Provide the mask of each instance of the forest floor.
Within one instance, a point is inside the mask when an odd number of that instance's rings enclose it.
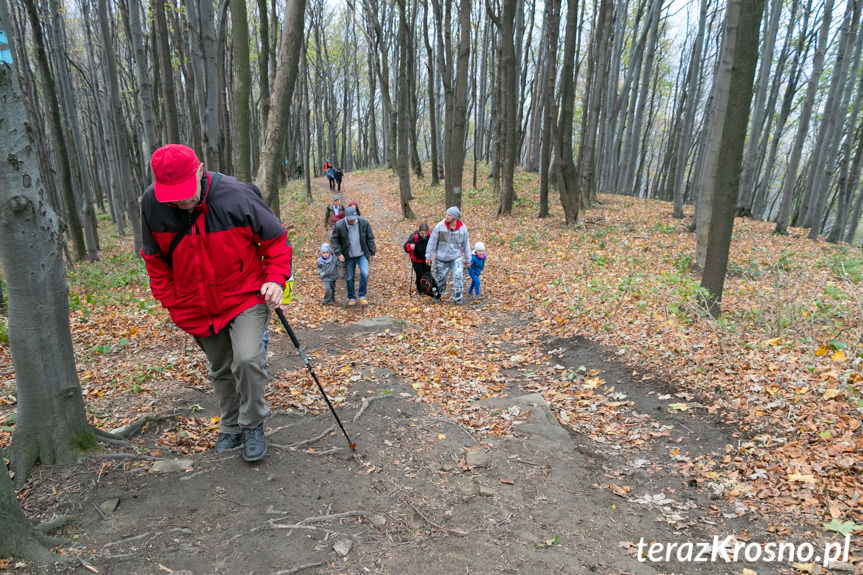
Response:
[[[103,262],[79,265],[70,275],[70,320],[88,412],[94,424],[109,430],[154,414],[129,448],[84,454],[76,466],[37,467],[18,497],[32,519],[68,518],[54,533],[69,540],[61,552],[77,560],[65,571],[125,574],[452,573],[820,573],[826,549],[841,550],[848,532],[849,561],[830,563],[830,570],[863,573],[863,468],[861,343],[863,336],[860,251],[807,241],[798,229],[789,237],[771,236],[769,224],[737,219],[721,321],[705,314],[691,260],[695,240],[665,203],[606,195],[580,228],[565,227],[556,207],[548,220],[537,220],[536,177],[520,173],[514,217],[494,219],[496,206],[488,186],[466,190],[462,212],[473,241],[485,241],[489,254],[481,298],[459,307],[410,294],[411,270],[401,245],[423,218],[432,225],[443,217],[442,190],[414,180],[418,221],[401,219],[395,179],[383,170],[346,174],[341,201],[356,200],[374,228],[379,253],[372,265],[368,307],[347,307],[343,280],[338,283],[336,306],[324,307],[313,260],[327,235],[322,219],[330,194],[324,179],[313,181],[314,204],[306,206],[296,183],[289,186],[282,219],[294,229],[295,296],[287,316],[357,448],[352,454],[286,334],[273,322],[269,347],[270,452],[260,464],[245,464],[237,451],[216,456],[211,450],[218,428],[216,404],[206,380],[205,357],[149,296],[144,269],[126,239],[105,232]],[[14,376],[7,346],[0,346],[0,447],[6,446],[14,429]],[[794,543],[796,557],[765,562],[771,543]],[[0,560],[0,573],[51,572],[50,568]],[[698,554],[716,541],[728,545],[729,562],[718,549]]]

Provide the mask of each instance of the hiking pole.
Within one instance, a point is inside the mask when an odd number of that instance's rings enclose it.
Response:
[[[333,406],[320,383],[309,362],[305,354],[301,348],[298,340],[281,309],[277,307],[275,311],[282,324],[303,361],[308,369],[316,384],[349,444],[351,451],[355,451],[356,443],[352,442],[349,437]]]

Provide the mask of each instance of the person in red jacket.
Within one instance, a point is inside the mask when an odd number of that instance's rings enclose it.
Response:
[[[285,228],[263,202],[259,189],[230,176],[206,171],[193,150],[187,146],[172,144],[157,149],[150,158],[154,180],[142,197],[143,258],[149,275],[152,294],[167,309],[176,325],[193,336],[208,358],[211,379],[218,398],[221,415],[220,430],[215,449],[217,454],[243,444],[243,458],[250,462],[262,460],[267,450],[262,421],[270,413],[264,398],[266,379],[266,352],[261,340],[269,319],[270,309],[282,303],[284,286],[291,276],[292,251]]]

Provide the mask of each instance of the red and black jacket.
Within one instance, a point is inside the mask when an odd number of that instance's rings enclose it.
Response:
[[[235,317],[252,306],[265,303],[259,291],[264,282],[275,282],[283,286],[291,275],[292,250],[284,227],[264,203],[257,187],[226,175],[211,189],[212,176],[208,171],[202,179],[202,198],[193,213],[156,201],[153,184],[149,185],[142,198],[143,247],[142,253],[150,279],[150,286],[154,297],[168,309],[173,320],[181,329],[195,336],[207,337],[218,333]],[[176,246],[169,260],[170,247],[176,234],[188,230]]]
[[[410,260],[417,263],[425,263],[426,259],[426,247],[430,236],[423,238],[418,231],[411,234],[403,246],[405,251],[409,254]],[[416,244],[412,251],[409,246],[411,244]]]

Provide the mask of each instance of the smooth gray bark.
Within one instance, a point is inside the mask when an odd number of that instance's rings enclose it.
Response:
[[[831,84],[819,135],[819,141],[823,135],[824,140],[811,172],[808,209],[810,230],[808,236],[809,240],[816,240],[820,234],[827,207],[827,198],[831,188],[830,184],[837,160],[836,156],[840,146],[842,129],[848,109],[848,99],[853,91],[854,81],[846,82],[850,65],[849,51],[854,43],[860,19],[860,1],[853,1],[847,5],[840,36]],[[801,220],[806,224],[808,219]]]
[[[686,166],[690,154],[695,115],[697,109],[699,73],[709,0],[701,0],[698,24],[698,30],[694,41],[687,74],[687,82],[685,90],[686,99],[683,112],[683,123],[679,140],[675,162],[673,189],[673,217],[680,219],[684,217],[683,209],[685,189],[684,185]]]
[[[762,133],[767,113],[773,113],[766,106],[771,67],[773,63],[773,57],[780,18],[782,11],[783,0],[771,0],[768,22],[763,37],[763,47],[761,51],[758,75],[756,86],[748,144],[744,158],[737,203],[739,215],[751,216],[751,205],[753,200],[758,160],[758,153],[761,148]],[[781,74],[781,69],[777,69],[777,74]]]
[[[717,89],[729,91],[726,110],[722,118],[724,126],[721,132],[722,138],[713,189],[712,214],[709,229],[707,252],[701,284],[709,293],[708,303],[711,315],[717,317],[721,311],[721,303],[728,261],[741,166],[751,106],[754,78],[758,57],[758,38],[764,0],[729,0],[727,9],[726,34],[723,51],[723,67],[732,66],[727,72],[728,81],[717,84]]]
[[[92,435],[84,409],[84,403],[78,379],[69,324],[68,291],[61,247],[60,222],[55,212],[47,202],[38,161],[15,72],[9,64],[0,64],[0,117],[5,118],[0,128],[0,154],[5,159],[0,164],[0,250],[8,296],[8,337],[17,386],[17,418],[10,451],[16,484],[22,485],[37,461],[46,464],[75,461],[74,447]],[[3,523],[0,549],[10,542],[4,538],[25,534],[9,498],[8,480],[0,483],[0,519],[9,519],[11,524]],[[0,30],[11,30],[4,1],[0,7]],[[16,540],[17,551],[36,552],[37,548],[24,548],[26,540]],[[45,361],[46,349],[51,351],[51,361]],[[0,475],[8,476],[4,467]]]
[[[283,164],[282,154],[290,104],[292,100],[299,68],[300,51],[303,44],[303,26],[306,0],[287,0],[285,9],[282,33],[282,42],[279,52],[279,59],[275,81],[272,105],[267,122],[265,138],[260,164],[255,182],[264,196],[266,202],[276,216],[280,215],[278,187],[279,173]]]
[[[782,197],[778,216],[776,222],[775,233],[786,234],[788,226],[803,147],[807,135],[813,107],[824,60],[833,6],[833,0],[825,0],[821,26],[814,56],[805,98],[800,112],[798,128],[791,151],[782,188]]]

